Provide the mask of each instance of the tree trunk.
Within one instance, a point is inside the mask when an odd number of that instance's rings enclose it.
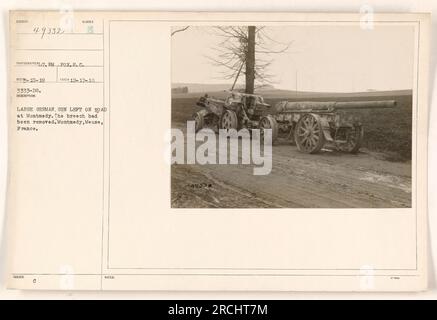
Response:
[[[255,72],[255,26],[248,26],[248,40],[246,56],[246,70],[245,74],[246,88],[246,93],[251,94],[255,93],[254,92]]]

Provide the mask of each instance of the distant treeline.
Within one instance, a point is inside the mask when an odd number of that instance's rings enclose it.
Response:
[[[184,93],[188,93],[189,91],[187,86],[183,86],[185,87],[179,87],[173,88],[172,87],[171,92],[175,94]]]

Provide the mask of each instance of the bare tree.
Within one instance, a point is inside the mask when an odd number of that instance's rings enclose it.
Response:
[[[255,58],[255,38],[256,28],[253,26],[249,26],[247,33],[247,48],[245,62],[245,81],[246,85],[245,89],[247,93],[253,94],[255,87],[255,80],[256,72],[255,65],[256,67]]]
[[[261,86],[272,83],[272,76],[268,72],[268,68],[271,64],[273,60],[270,55],[284,53],[289,49],[291,43],[282,43],[274,40],[269,36],[264,27],[246,26],[233,26],[225,27],[222,26],[213,28],[213,34],[222,38],[219,44],[212,49],[217,53],[213,57],[209,56],[207,57],[214,65],[219,67],[223,70],[222,74],[222,78],[227,79],[234,79],[234,86],[240,73],[245,74],[245,92],[252,94],[257,86]]]

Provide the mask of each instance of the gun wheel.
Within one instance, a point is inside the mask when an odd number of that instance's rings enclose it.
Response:
[[[231,110],[226,110],[222,115],[222,116],[220,120],[220,128],[223,129],[230,130],[228,129],[233,129],[237,130],[238,126],[238,121],[237,116],[235,112]]]
[[[363,126],[357,125],[350,128],[342,128],[338,129],[336,134],[335,141],[337,147],[340,151],[344,152],[353,153],[357,153],[360,149],[363,138],[364,133]]]
[[[299,120],[296,125],[295,131],[294,135],[296,144],[299,150],[299,151],[307,153],[316,153],[321,150],[325,142],[322,125],[319,119],[315,116],[311,114],[304,114]]]
[[[272,131],[272,144],[277,139],[278,133],[278,125],[276,121],[271,115],[267,115],[267,116],[261,118],[260,122],[259,123],[260,132],[260,136],[263,141],[264,137],[264,130],[269,129],[273,130]]]
[[[197,132],[203,128],[204,127],[204,123],[205,121],[204,117],[200,112],[196,112],[193,116],[193,120],[195,121],[195,132]]]

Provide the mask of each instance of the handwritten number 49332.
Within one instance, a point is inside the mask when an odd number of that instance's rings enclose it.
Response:
[[[60,34],[64,33],[64,30],[62,28],[56,27],[35,27],[33,30],[34,34],[39,34],[41,35],[41,39],[44,38],[45,35],[53,35]]]

